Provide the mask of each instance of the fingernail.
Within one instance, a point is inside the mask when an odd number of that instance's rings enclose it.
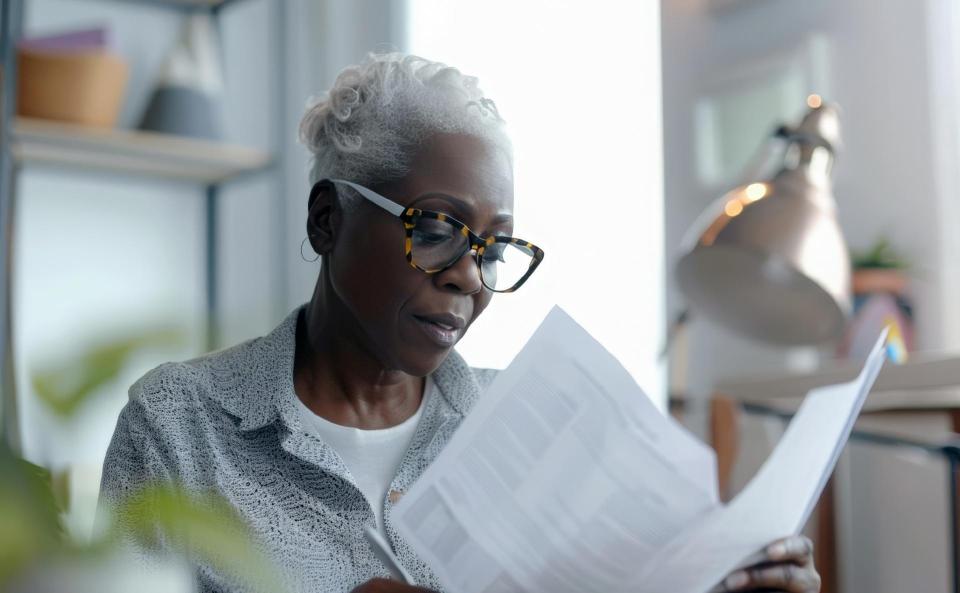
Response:
[[[749,578],[745,571],[738,571],[728,576],[725,582],[725,587],[732,590],[741,588],[748,584]]]
[[[780,559],[786,556],[787,550],[785,544],[781,542],[777,542],[769,546],[767,550],[767,554],[771,559],[775,560]]]

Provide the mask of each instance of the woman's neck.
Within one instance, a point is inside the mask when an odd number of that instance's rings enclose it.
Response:
[[[387,369],[379,359],[363,345],[360,331],[349,312],[342,309],[321,273],[314,295],[297,320],[294,384],[296,394],[307,407],[320,416],[337,424],[366,429],[378,429],[397,425],[415,414],[420,405],[424,387],[424,379],[396,370]]]

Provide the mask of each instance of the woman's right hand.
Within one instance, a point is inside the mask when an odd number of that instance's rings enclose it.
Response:
[[[385,578],[375,578],[364,583],[355,588],[351,593],[436,593],[428,589],[409,585],[399,581]]]

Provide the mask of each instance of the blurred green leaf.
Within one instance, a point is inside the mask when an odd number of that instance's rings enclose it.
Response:
[[[59,417],[69,418],[102,387],[118,377],[134,354],[149,348],[176,346],[185,340],[185,332],[176,329],[162,328],[139,333],[134,336],[118,339],[95,346],[79,357],[60,364],[50,369],[34,373],[32,379],[33,388],[39,399]]]
[[[275,568],[255,546],[247,526],[225,499],[214,493],[196,496],[174,486],[158,485],[147,488],[129,499],[115,511],[117,536],[132,535],[142,546],[156,547],[160,535],[165,544],[230,575],[258,591],[278,592],[284,589]]]
[[[39,557],[53,552],[62,546],[64,532],[60,519],[60,510],[51,491],[49,471],[20,459],[4,444],[0,443],[0,522],[0,583],[6,582]]]
[[[854,269],[905,269],[909,267],[908,262],[899,256],[894,250],[888,239],[884,238],[880,238],[869,250],[860,252],[855,250],[852,254],[852,264]]]
[[[111,531],[102,539],[91,543],[76,544],[67,538],[60,522],[60,512],[54,492],[56,484],[47,470],[24,462],[0,443],[0,587],[23,570],[63,557],[90,559],[114,549],[119,542],[132,539],[148,547],[156,546],[160,537],[168,549],[209,565],[257,591],[279,592],[284,590],[276,569],[258,549],[245,524],[226,500],[214,493],[195,496],[174,485],[151,486],[132,497],[114,511]],[[175,346],[184,342],[187,334],[183,330],[162,328],[100,343],[76,358],[50,366],[32,375],[33,388],[39,399],[59,417],[69,418],[124,370],[133,356],[146,349]]]

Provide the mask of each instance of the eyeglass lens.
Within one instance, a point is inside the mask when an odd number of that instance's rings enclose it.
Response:
[[[434,219],[420,218],[413,229],[412,238],[411,257],[415,265],[429,271],[439,271],[453,264],[469,250],[469,240],[460,230],[447,222]],[[508,290],[514,287],[528,271],[534,260],[534,253],[525,246],[511,243],[495,243],[485,248],[480,268],[481,279],[487,288],[496,291]]]

